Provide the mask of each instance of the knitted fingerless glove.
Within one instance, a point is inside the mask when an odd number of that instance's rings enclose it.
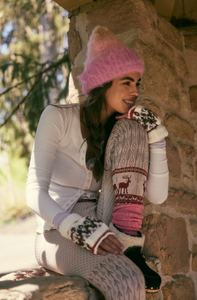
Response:
[[[71,240],[76,244],[88,250],[90,250],[93,254],[97,254],[97,251],[99,246],[104,239],[109,235],[114,235],[114,233],[110,231],[107,225],[100,220],[97,220],[93,218],[88,216],[83,218],[77,214],[71,214],[63,220],[59,227],[59,232],[60,230],[61,235]]]
[[[165,127],[161,125],[161,121],[159,117],[153,112],[150,110],[139,105],[140,106],[135,106],[130,109],[128,113],[128,118],[131,119],[135,120],[141,124],[144,128],[147,131],[148,135],[149,144],[154,143],[164,138],[168,135],[168,132]]]

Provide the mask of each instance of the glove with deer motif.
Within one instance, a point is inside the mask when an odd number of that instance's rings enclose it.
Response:
[[[166,129],[162,124],[161,126],[161,121],[159,117],[153,112],[150,110],[139,105],[131,108],[128,113],[128,118],[136,121],[140,123],[144,128],[147,131],[148,135],[149,144],[151,144],[163,139],[168,135],[168,131]]]
[[[97,254],[97,251],[99,246],[104,239],[109,235],[114,235],[114,233],[110,231],[107,225],[100,220],[97,220],[93,218],[88,216],[83,218],[77,214],[71,214],[65,218],[61,223],[59,227],[59,232],[60,230],[61,235],[71,240],[76,244],[86,249],[91,251],[93,254]]]

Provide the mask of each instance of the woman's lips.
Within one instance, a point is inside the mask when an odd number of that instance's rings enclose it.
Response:
[[[123,99],[124,102],[127,106],[132,107],[134,104],[135,100],[133,99]]]

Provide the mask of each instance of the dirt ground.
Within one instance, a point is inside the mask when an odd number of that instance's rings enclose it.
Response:
[[[0,239],[1,243],[0,252],[0,275],[5,274],[19,270],[32,268],[39,267],[35,259],[34,250],[35,237],[34,220],[35,219],[34,214],[23,219],[18,219],[13,222],[4,224],[0,229]]]
[[[35,222],[35,218],[34,214],[31,215],[26,217],[22,219],[16,219],[16,220],[9,223],[8,222],[4,224],[4,225],[0,227],[0,234],[34,234],[35,232],[35,228],[34,224]]]

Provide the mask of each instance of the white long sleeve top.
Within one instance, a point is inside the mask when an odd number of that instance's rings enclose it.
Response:
[[[86,168],[86,159],[87,143],[82,136],[80,122],[80,105],[71,105],[66,108],[61,108],[53,106],[48,106],[44,111],[40,119],[37,130],[31,157],[27,181],[26,197],[28,206],[36,213],[36,231],[41,233],[54,227],[53,220],[59,214],[70,210],[75,202],[83,195],[89,198],[97,198],[101,185],[101,181],[97,182],[94,178],[91,171]],[[152,171],[151,170],[152,162],[150,165],[149,175],[147,183],[148,198],[151,202],[151,197],[154,203],[161,203],[166,199],[168,188],[168,172],[167,163],[164,151],[162,148],[162,162],[164,166],[157,176],[158,168],[154,168],[154,164],[158,165],[158,160],[161,157],[157,157],[153,164]]]

